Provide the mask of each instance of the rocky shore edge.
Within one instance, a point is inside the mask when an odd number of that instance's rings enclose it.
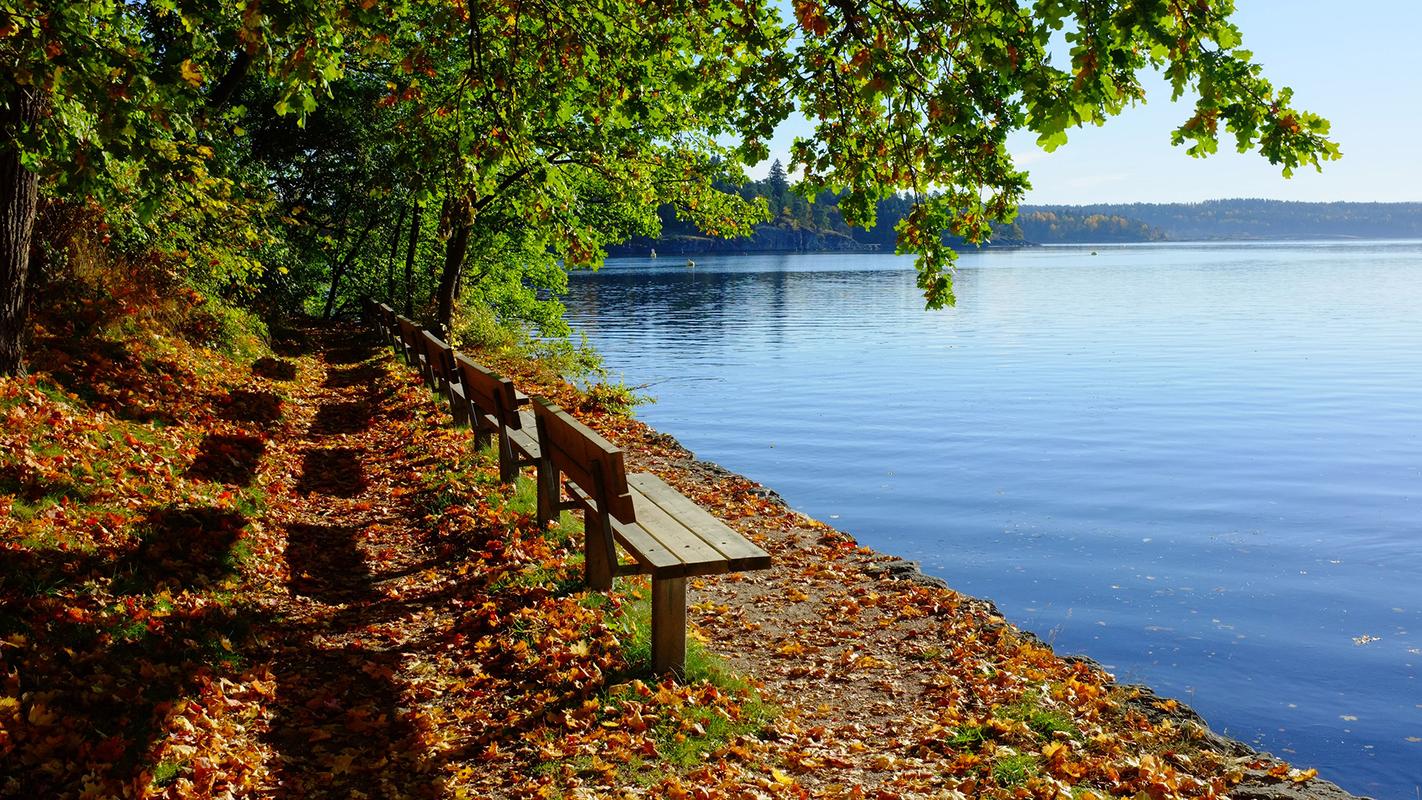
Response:
[[[1178,699],[1161,697],[1151,687],[1141,684],[1115,684],[1130,696],[1129,704],[1153,722],[1169,721],[1182,729],[1193,730],[1201,745],[1222,755],[1237,758],[1254,758],[1271,765],[1285,762],[1244,742],[1220,734],[1212,730],[1202,716]],[[1352,794],[1320,775],[1302,783],[1276,778],[1265,768],[1247,770],[1243,781],[1230,791],[1232,800],[1374,800],[1368,796]],[[866,548],[856,557],[860,570],[870,577],[886,581],[904,581],[925,586],[955,591],[945,579],[923,573],[919,563]],[[779,493],[752,479],[707,460],[700,459],[671,435],[658,431],[652,435],[660,444],[684,454],[676,467],[708,480],[744,480],[759,487],[758,496],[766,502],[798,514]],[[1040,637],[1009,622],[990,600],[964,595],[987,609],[990,615],[1025,638],[1041,642]],[[1106,676],[1112,675],[1093,659],[1083,654],[1057,654],[1066,661],[1085,663]],[[852,533],[838,532],[853,539]]]

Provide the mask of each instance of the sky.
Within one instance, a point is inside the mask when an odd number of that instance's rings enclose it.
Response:
[[[1107,122],[1106,126],[1072,130],[1068,143],[1049,155],[1037,148],[1033,134],[1017,135],[1009,146],[1019,165],[1029,171],[1033,187],[1024,201],[1029,204],[1066,204],[1136,202],[1191,202],[1218,198],[1251,197],[1306,201],[1422,201],[1422,64],[1422,0],[1236,0],[1236,20],[1250,49],[1276,87],[1289,86],[1295,90],[1295,106],[1322,115],[1332,123],[1331,137],[1342,147],[1343,160],[1325,163],[1323,173],[1300,168],[1290,180],[1258,154],[1236,154],[1231,137],[1222,141],[1219,153],[1199,160],[1170,145],[1170,131],[1190,116],[1189,103],[1171,104],[1168,84],[1152,75],[1147,85],[1148,101]],[[772,156],[788,161],[789,142],[811,130],[804,120],[786,123],[771,144]],[[758,177],[768,165],[750,171]]]

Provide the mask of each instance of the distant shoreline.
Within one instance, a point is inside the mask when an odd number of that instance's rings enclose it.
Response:
[[[1253,244],[1317,244],[1386,242],[1391,243],[1422,242],[1422,235],[1376,236],[1319,235],[1286,237],[1231,237],[1137,240],[1036,242],[1032,241],[991,242],[978,247],[954,247],[955,252],[968,253],[984,250],[1011,250],[1047,247],[1063,247],[1086,248],[1090,247],[1208,245]],[[655,255],[649,254],[649,248],[640,248],[642,252],[626,252],[626,247],[609,249],[609,258],[655,261],[675,260],[687,256],[710,257],[729,257],[779,255],[834,255],[839,254],[878,255],[896,255],[893,251],[873,247],[853,248],[789,249],[731,249],[719,251],[663,250],[658,248]]]
[[[995,225],[988,249],[1068,244],[1093,245],[1174,242],[1362,241],[1422,239],[1422,203],[1313,203],[1265,200],[1237,199],[1168,204],[1023,205],[1012,223]],[[847,227],[833,205],[823,224],[785,221],[757,226],[751,237],[720,239],[699,234],[682,222],[664,230],[664,235],[656,239],[642,238],[609,248],[609,255],[617,257],[647,256],[653,250],[664,256],[757,255],[786,253],[893,252],[896,240],[895,225],[906,211],[903,202],[882,201],[874,227],[869,229]],[[950,243],[958,250],[975,250],[959,239]]]

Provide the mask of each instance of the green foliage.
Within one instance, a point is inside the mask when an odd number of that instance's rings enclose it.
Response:
[[[638,389],[643,387],[629,387],[622,378],[611,382],[605,381],[592,384],[584,388],[584,409],[593,409],[619,416],[630,417],[638,406],[656,401],[649,395],[639,393]]]
[[[449,340],[453,346],[474,348],[507,356],[536,361],[552,373],[565,379],[586,385],[603,382],[607,375],[600,356],[588,343],[585,334],[573,339],[561,317],[563,307],[555,301],[546,301],[556,308],[556,326],[551,319],[547,328],[537,328],[526,319],[498,317],[494,308],[487,305],[466,306],[456,318]],[[552,313],[552,307],[545,312]]]
[[[162,761],[153,767],[151,780],[153,786],[159,788],[167,786],[176,780],[182,772],[182,765],[173,761]]]
[[[948,740],[948,744],[956,749],[975,751],[981,747],[987,740],[987,733],[984,727],[976,725],[969,725],[961,728]]]
[[[339,311],[365,295],[385,298],[420,319],[449,323],[457,304],[555,337],[564,331],[556,298],[566,287],[565,270],[599,265],[610,245],[683,223],[711,236],[741,236],[763,223],[800,229],[869,231],[918,258],[919,284],[930,306],[952,303],[953,243],[980,243],[1011,219],[1029,183],[1005,146],[1013,131],[1031,130],[1045,149],[1058,147],[1074,127],[1099,124],[1145,98],[1140,75],[1158,69],[1195,108],[1172,136],[1194,156],[1209,155],[1228,136],[1239,150],[1256,149],[1286,174],[1339,157],[1325,119],[1292,107],[1292,91],[1267,82],[1230,19],[1234,2],[1101,4],[1084,0],[972,3],[938,0],[866,5],[795,0],[791,19],[769,0],[610,2],[543,0],[506,9],[409,0],[354,5],[305,0],[276,7],[251,0],[133,3],[0,0],[0,99],[40,98],[45,109],[35,123],[5,129],[49,197],[95,209],[109,246],[185,274],[189,283],[236,302],[259,298],[273,308]],[[813,135],[794,142],[789,165],[774,165],[762,192],[742,192],[743,166],[765,160],[773,131],[794,112],[813,122]],[[1055,64],[1048,44],[1064,36],[1068,62]],[[896,208],[891,227],[878,224],[886,203]]]

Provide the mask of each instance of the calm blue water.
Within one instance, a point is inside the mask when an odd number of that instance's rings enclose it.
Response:
[[[961,591],[993,599],[1010,619],[1053,642],[1058,651],[1088,653],[1125,681],[1145,682],[1196,707],[1217,729],[1319,770],[1355,792],[1414,799],[1422,780],[1422,318],[1422,243],[1193,245],[1050,248],[965,255],[957,280],[958,307],[927,313],[914,286],[911,260],[887,255],[810,255],[699,259],[695,270],[676,259],[622,261],[572,279],[568,314],[631,385],[649,383],[658,401],[638,414],[704,457],[772,486],[797,508],[855,535],[864,545],[914,559]]]

